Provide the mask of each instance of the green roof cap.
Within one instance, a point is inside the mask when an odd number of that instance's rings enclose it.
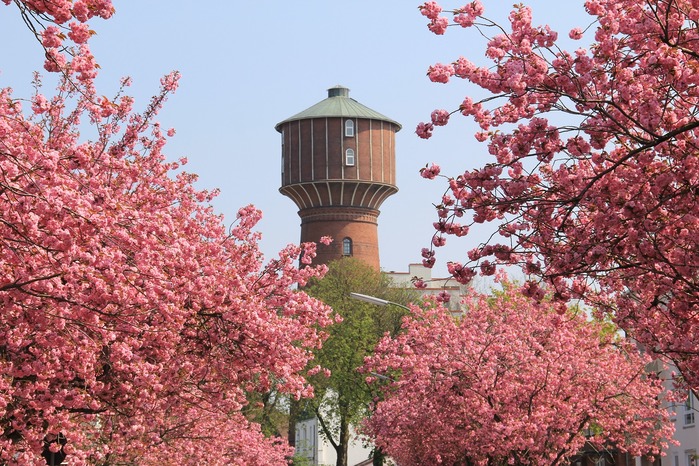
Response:
[[[285,123],[298,120],[306,119],[330,117],[342,117],[371,119],[389,122],[397,125],[398,129],[402,127],[399,123],[365,106],[353,99],[349,97],[349,89],[339,85],[328,89],[328,98],[323,100],[303,111],[284,120],[276,125],[275,128],[279,132],[281,126]]]

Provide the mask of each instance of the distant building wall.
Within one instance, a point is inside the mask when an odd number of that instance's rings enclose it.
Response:
[[[670,445],[666,452],[666,456],[661,458],[662,466],[699,466],[699,460],[697,456],[699,452],[699,415],[697,411],[699,407],[699,403],[695,395],[688,392],[686,401],[670,405],[668,409],[672,415],[671,419],[675,425],[675,432],[673,436],[674,440],[680,444],[676,445]],[[665,369],[663,375],[663,379],[669,381],[665,384],[667,389],[673,389],[671,378],[671,373],[674,368]]]
[[[402,272],[390,271],[385,273],[397,287],[402,287],[407,288],[414,287],[414,280],[421,280],[427,287],[418,291],[422,293],[430,295],[437,295],[441,292],[445,292],[450,295],[450,299],[446,306],[453,312],[460,311],[460,302],[468,287],[460,284],[450,277],[444,278],[432,278],[432,270],[419,263],[412,263],[408,265],[408,272]]]
[[[308,459],[315,466],[335,466],[337,459],[335,448],[321,435],[321,428],[316,417],[308,420],[301,421],[296,424],[296,454]],[[364,446],[361,440],[351,427],[351,440],[348,450],[348,466],[354,466],[363,463],[371,456],[372,450],[369,446]]]

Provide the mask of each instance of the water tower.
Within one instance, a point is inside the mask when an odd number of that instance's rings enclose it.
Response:
[[[301,219],[301,242],[318,242],[322,236],[331,236],[335,241],[329,246],[319,245],[316,263],[324,263],[346,256],[354,256],[379,270],[378,227],[379,209],[384,200],[397,191],[395,176],[395,133],[401,129],[401,124],[349,98],[349,89],[340,86],[328,89],[328,97],[307,109],[277,124],[275,128],[282,136],[282,180],[280,192],[294,201]]]

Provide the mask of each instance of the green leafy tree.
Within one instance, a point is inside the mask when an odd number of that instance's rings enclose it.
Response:
[[[365,381],[366,375],[357,371],[364,363],[364,358],[372,354],[376,344],[385,333],[394,335],[400,330],[402,318],[407,311],[398,305],[377,306],[351,298],[349,293],[354,292],[382,298],[394,303],[405,304],[420,297],[416,291],[392,287],[390,278],[357,259],[344,258],[329,264],[329,271],[323,279],[314,281],[304,290],[310,295],[323,301],[342,317],[342,322],[325,329],[329,335],[322,348],[315,352],[315,363],[331,371],[330,377],[320,373],[310,379],[315,389],[315,397],[308,400],[304,411],[318,417],[321,433],[335,449],[337,454],[336,466],[346,466],[348,445],[350,441],[350,426],[356,426],[368,415],[371,402],[376,393]]]

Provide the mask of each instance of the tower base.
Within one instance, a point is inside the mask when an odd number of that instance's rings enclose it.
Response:
[[[303,209],[298,212],[301,219],[301,242],[314,242],[319,243],[320,237],[329,236],[333,238],[333,242],[329,245],[318,244],[317,256],[313,264],[326,264],[331,261],[347,256],[356,257],[379,271],[380,267],[378,244],[378,222],[379,210],[370,208],[342,206],[338,207],[318,207]]]

